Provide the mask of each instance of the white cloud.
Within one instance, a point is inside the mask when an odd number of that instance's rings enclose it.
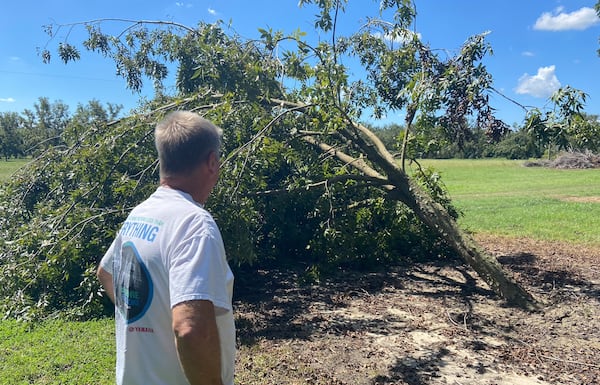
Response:
[[[175,2],[175,5],[178,7],[188,8],[192,8],[194,4],[182,2]]]
[[[542,14],[537,20],[534,26],[535,30],[561,31],[566,30],[583,30],[596,24],[600,23],[600,19],[593,8],[588,7],[584,7],[576,11],[569,13],[565,13],[563,8],[559,6],[553,13],[547,12]]]
[[[529,51],[524,51],[523,53],[522,51],[522,56],[529,57],[533,57],[536,55],[533,52]]]
[[[215,9],[209,8],[207,9],[209,10],[207,10],[210,15],[215,16],[217,15],[217,11]]]
[[[384,39],[384,40],[400,44],[404,44],[408,42],[412,39],[415,34],[413,31],[404,30],[401,34],[393,36],[392,34],[388,33],[384,35],[379,32],[374,33],[373,36]],[[421,34],[417,32],[416,36],[419,40],[421,38]]]
[[[515,91],[519,94],[527,94],[535,97],[546,98],[550,96],[555,91],[559,89],[561,85],[555,73],[555,66],[552,65],[548,67],[540,67],[538,70],[536,75],[530,75],[526,73],[520,77],[517,87]]]
[[[16,100],[14,98],[10,97],[8,98],[0,98],[0,102],[7,103],[14,103]]]

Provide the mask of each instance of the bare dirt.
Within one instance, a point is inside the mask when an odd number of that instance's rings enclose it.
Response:
[[[259,384],[320,384],[351,385],[372,384],[535,385],[558,384],[600,384],[600,249],[553,242],[489,237],[478,237],[480,244],[499,259],[502,264],[543,306],[543,312],[531,313],[506,306],[471,269],[455,261],[394,268],[387,271],[365,273],[341,272],[334,278],[323,279],[319,285],[301,285],[298,272],[259,271],[252,282],[238,283],[236,304],[239,350],[237,366],[237,380],[240,385]]]

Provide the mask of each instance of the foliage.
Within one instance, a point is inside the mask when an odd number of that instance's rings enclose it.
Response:
[[[570,136],[568,140],[570,149],[577,151],[590,151],[594,153],[600,153],[600,117],[597,115],[588,115],[584,113],[581,113],[573,119],[570,126],[569,135]]]
[[[4,157],[7,160],[14,157],[15,158],[24,156],[25,151],[22,132],[23,128],[23,122],[22,118],[19,114],[12,112],[0,112],[0,155]]]
[[[457,219],[462,215],[461,211],[455,207],[450,198],[446,186],[442,181],[441,174],[434,169],[433,167],[429,166],[424,169],[417,163],[416,163],[418,167],[414,174],[415,179],[428,191],[432,198],[446,209],[452,218]]]
[[[493,147],[492,154],[494,157],[498,157],[510,159],[520,159],[539,158],[542,154],[542,153],[531,136],[523,130],[519,130],[515,132],[511,132],[501,141]]]
[[[85,105],[79,104],[74,115],[70,114],[68,106],[61,101],[50,102],[47,97],[40,97],[34,105],[32,110],[26,109],[20,113],[14,112],[0,113],[0,153],[7,159],[13,157],[36,156],[42,154],[48,147],[67,145],[66,140],[77,141],[77,136],[85,130],[85,126],[97,120],[110,121],[117,117],[122,107],[108,103],[106,109],[96,100],[91,100]],[[65,133],[66,129],[71,129],[71,133]]]
[[[596,150],[598,143],[596,134],[598,130],[599,123],[585,118],[583,108],[588,95],[579,90],[566,86],[558,90],[551,96],[552,108],[547,110],[543,110],[536,108],[528,111],[524,130],[536,140],[540,149],[546,149],[549,159],[553,150]],[[581,146],[584,148],[573,148]]]
[[[475,112],[482,126],[497,129],[485,96],[492,80],[479,62],[489,50],[482,36],[471,38],[455,58],[429,62],[431,52],[415,39],[402,50],[387,50],[383,38],[361,32],[349,38],[335,36],[335,26],[346,1],[302,1],[300,5],[314,3],[322,9],[315,25],[332,34],[331,42],[311,46],[300,31],[289,35],[261,29],[261,41],[247,41],[224,32],[220,25],[201,23],[194,29],[171,22],[127,22],[121,34],[107,35],[100,28],[100,21],[85,23],[89,36],[81,45],[112,59],[131,89],[139,89],[146,77],[154,82],[158,96],[129,117],[112,122],[113,108],[106,112],[94,104],[80,110],[74,120],[58,127],[50,147],[0,193],[0,249],[0,303],[6,316],[28,318],[66,309],[75,317],[102,313],[103,299],[98,296],[98,286],[92,273],[129,209],[154,191],[157,180],[156,163],[152,140],[153,125],[172,109],[196,110],[225,129],[222,177],[207,205],[222,228],[228,254],[234,266],[291,261],[305,263],[317,269],[339,266],[367,267],[401,261],[408,255],[428,257],[450,254],[438,226],[422,222],[428,212],[443,218],[446,225],[457,217],[435,172],[425,172],[419,181],[408,178],[372,131],[357,122],[363,109],[407,108],[451,131],[453,139],[460,136],[469,115]],[[385,33],[405,34],[414,14],[411,1],[385,1],[382,7],[396,7],[394,21]],[[358,55],[370,73],[369,81],[350,79],[341,57]],[[178,94],[170,97],[160,91],[169,65],[177,66]],[[62,40],[55,49],[65,63],[80,56],[75,46]],[[61,27],[48,29],[52,42]],[[43,60],[51,60],[50,50],[42,51]],[[378,77],[377,63],[385,65]],[[433,208],[425,211],[422,201]]]
[[[115,232],[116,225],[123,220],[126,211],[147,194],[154,177],[151,168],[154,161],[154,153],[150,151],[152,139],[148,133],[140,136],[140,130],[151,132],[142,121],[129,121],[132,126],[122,125],[109,134],[106,121],[88,127],[73,145],[51,147],[15,175],[1,192],[0,206],[2,239],[0,296],[5,316],[45,313],[50,309],[73,309],[75,315],[82,309],[74,309],[72,305],[85,303],[96,290],[94,267]],[[97,312],[97,307],[89,310]]]
[[[28,154],[36,155],[48,148],[52,146],[56,146],[61,144],[60,139],[61,134],[66,127],[69,121],[69,109],[67,105],[61,101],[50,102],[48,98],[44,97],[40,97],[34,105],[34,110],[25,109],[23,113],[26,130],[25,142]]]

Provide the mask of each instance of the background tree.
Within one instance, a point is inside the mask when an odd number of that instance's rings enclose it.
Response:
[[[404,127],[395,123],[394,123],[381,127],[372,127],[368,126],[368,128],[374,132],[377,136],[384,144],[389,150],[396,152],[401,148],[402,139],[404,136]]]
[[[33,110],[25,109],[22,113],[24,121],[24,139],[27,150],[30,154],[37,155],[49,147],[61,144],[61,134],[66,127],[69,121],[69,107],[61,101],[56,101],[52,102],[46,97],[40,97],[34,105]]]
[[[0,152],[5,159],[7,160],[12,157],[20,157],[24,155],[23,130],[23,120],[19,114],[14,112],[0,112]]]
[[[73,146],[77,143],[90,127],[106,124],[117,120],[123,106],[109,103],[104,106],[98,100],[92,100],[84,104],[78,104],[75,113],[68,118],[68,123],[64,129],[60,136],[65,145],[69,146]]]
[[[517,130],[515,131],[511,131],[506,137],[491,148],[491,152],[494,157],[501,157],[509,159],[521,159],[540,158],[543,154],[543,149],[540,148],[532,136],[524,130]]]
[[[456,212],[432,173],[421,171],[413,178],[406,173],[374,133],[358,121],[364,108],[409,108],[410,112],[451,124],[455,133],[463,129],[468,115],[474,112],[485,122],[494,123],[485,104],[491,79],[479,62],[487,50],[482,36],[470,39],[457,56],[440,62],[445,73],[422,71],[429,58],[427,49],[383,50],[382,39],[363,32],[349,38],[339,37],[334,32],[345,1],[318,1],[321,12],[315,24],[332,38],[311,46],[300,32],[290,35],[261,29],[261,41],[248,41],[225,33],[218,24],[190,28],[171,23],[128,23],[123,34],[104,36],[96,22],[88,23],[89,38],[82,45],[112,58],[131,88],[138,89],[146,76],[160,87],[169,63],[177,63],[179,94],[170,97],[159,93],[156,99],[139,108],[140,113],[114,122],[96,122],[61,146],[54,146],[4,189],[1,228],[3,241],[0,258],[0,296],[5,313],[15,315],[69,308],[93,313],[100,311],[93,272],[97,262],[130,207],[151,193],[157,180],[156,163],[152,141],[153,125],[172,109],[188,109],[199,112],[225,128],[223,176],[209,203],[224,233],[234,265],[290,256],[318,270],[319,266],[367,266],[397,262],[407,255],[434,256],[459,256],[469,263],[509,303],[529,308],[536,306],[532,297],[502,271],[496,259],[481,252],[473,240],[456,226]],[[411,1],[385,2],[382,10],[392,7],[395,18],[388,32],[402,32],[415,15]],[[370,71],[370,81],[350,79],[341,59],[346,55],[358,55]],[[405,72],[423,77],[419,87],[401,103],[393,99],[403,87]],[[60,41],[57,53],[65,61],[79,58],[77,47]],[[385,76],[376,77],[374,64],[389,61]],[[447,84],[426,93],[434,78]],[[387,77],[394,80],[383,85],[374,80]],[[44,52],[44,60],[52,58],[48,50]],[[463,80],[454,78],[455,69]]]
[[[583,112],[583,108],[588,94],[567,85],[554,92],[550,99],[552,108],[544,111],[537,108],[531,109],[527,114],[524,130],[532,136],[537,142],[541,149],[546,149],[549,160],[553,150],[566,150],[578,145],[586,145],[587,142],[592,148],[594,141],[589,139],[594,136],[594,124],[585,119]]]
[[[572,148],[577,151],[589,151],[595,153],[600,153],[600,117],[597,115],[591,115],[582,113],[574,119],[570,132],[571,137],[569,141]]]

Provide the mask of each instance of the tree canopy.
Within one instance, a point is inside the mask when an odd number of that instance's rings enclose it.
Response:
[[[374,266],[421,258],[460,257],[472,266],[510,304],[534,309],[536,301],[505,273],[494,258],[482,252],[473,240],[456,226],[457,213],[435,175],[428,169],[409,175],[374,133],[359,121],[364,109],[377,114],[389,109],[405,109],[408,127],[415,122],[440,125],[459,142],[464,136],[471,116],[491,138],[501,136],[507,126],[494,117],[489,101],[492,79],[481,61],[489,51],[484,35],[471,37],[454,57],[439,57],[409,30],[416,10],[409,0],[382,1],[380,10],[393,10],[392,21],[374,20],[351,36],[337,36],[335,27],[347,1],[301,1],[300,5],[316,4],[321,10],[314,25],[332,38],[311,45],[300,31],[288,35],[278,31],[260,30],[262,38],[254,42],[225,31],[222,25],[201,23],[192,28],[171,22],[125,21],[122,34],[104,35],[101,20],[79,24],[89,31],[84,42],[56,41],[56,52],[65,63],[80,58],[79,46],[112,59],[131,89],[139,89],[146,78],[155,83],[158,95],[129,116],[115,121],[113,112],[90,106],[61,131],[62,145],[50,147],[0,191],[0,296],[4,315],[28,317],[68,308],[75,315],[99,314],[105,305],[94,277],[95,266],[130,208],[150,194],[157,182],[157,165],[152,138],[153,126],[171,109],[195,110],[224,128],[224,157],[221,180],[208,204],[223,232],[228,254],[236,267],[271,260],[302,261],[315,280],[323,266]],[[164,95],[161,84],[172,65],[177,70],[177,95]],[[342,57],[358,57],[368,77],[352,79]],[[53,60],[50,48],[42,52],[43,60]],[[52,40],[61,25],[48,29]]]

